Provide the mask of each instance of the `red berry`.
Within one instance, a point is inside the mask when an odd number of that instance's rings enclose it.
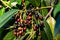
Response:
[[[19,31],[20,36],[23,32],[21,31]]]
[[[40,18],[38,19],[43,20],[43,17],[41,16],[38,17]]]
[[[22,32],[21,36],[25,35],[24,34],[24,32]]]
[[[0,5],[0,8],[2,8],[2,5]]]
[[[17,34],[17,32],[14,32],[15,37]]]
[[[37,27],[35,26],[33,27],[34,31],[37,31]]]
[[[17,22],[20,22],[20,18],[19,19],[18,17]]]
[[[25,27],[23,29],[25,32],[27,28]]]
[[[23,23],[26,23],[26,20],[23,20]]]
[[[32,16],[28,16],[27,20],[28,19],[32,19]]]
[[[28,24],[31,24],[31,21],[28,21]]]

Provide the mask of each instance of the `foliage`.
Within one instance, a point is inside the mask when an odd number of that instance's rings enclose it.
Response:
[[[59,12],[60,12],[60,2],[55,6],[54,1],[52,0],[50,1],[50,0],[25,0],[25,2],[24,1],[22,2],[22,0],[9,0],[7,1],[7,0],[0,0],[0,1],[2,4],[1,5],[4,7],[0,8],[0,38],[1,38],[1,40],[28,40],[29,39],[29,40],[54,40],[54,39],[60,40],[60,37],[59,36],[60,36],[59,32],[60,33],[60,23],[59,23],[59,20],[60,20],[60,15]],[[16,18],[17,18],[17,14],[21,19],[25,20],[28,16],[26,15],[27,11],[34,11],[35,13],[38,13],[39,16],[43,16],[41,18],[43,17],[43,19],[42,20],[36,19],[35,14],[34,15],[32,15],[32,24],[30,25],[25,24],[27,26],[27,30],[24,32],[26,34],[22,36],[21,35],[17,37],[13,34],[15,30],[14,28],[16,26],[14,23],[16,21]],[[33,26],[34,24],[33,23],[35,23],[36,22],[36,25],[37,25],[42,22],[41,21],[43,21],[44,25],[43,27],[42,26],[38,28],[38,30],[36,31],[33,30]],[[54,9],[53,12],[49,14],[49,12],[51,7],[54,7]],[[38,36],[38,32],[41,32],[41,35],[40,36]],[[7,32],[4,34],[5,31],[7,30]],[[20,15],[18,15],[18,13],[20,13]],[[13,20],[13,21],[10,21],[10,20]],[[8,7],[6,8],[6,6]],[[48,15],[48,17],[46,17]],[[56,20],[54,18],[56,18]],[[9,24],[8,22],[10,22]],[[12,24],[11,26],[10,24]],[[22,28],[24,28],[23,26]],[[12,3],[14,3],[12,4]],[[31,7],[31,6],[33,6]],[[52,14],[54,14],[52,15]],[[16,16],[14,17],[14,16]],[[33,20],[35,20],[33,21]],[[13,22],[13,24],[12,23]],[[49,8],[49,9],[48,8]],[[7,11],[6,10],[7,10]],[[23,13],[23,14],[22,14]],[[37,14],[36,14],[37,15]],[[49,15],[48,14],[49,14]],[[46,18],[45,17],[46,17]],[[19,21],[19,20],[18,20]],[[19,23],[19,22],[18,22]],[[28,22],[27,23],[28,23]],[[9,26],[8,26],[9,25]],[[8,27],[7,27],[8,26]],[[42,28],[41,27],[42,27]],[[4,34],[4,35],[3,34]]]

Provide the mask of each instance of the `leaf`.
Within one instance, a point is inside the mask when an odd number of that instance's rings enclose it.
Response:
[[[36,7],[40,5],[40,1],[42,0],[29,0],[30,4],[31,3]]]
[[[56,18],[56,23],[54,31],[54,36],[55,36],[60,33],[60,12]]]
[[[53,12],[53,16],[56,17],[57,14],[60,10],[60,1],[56,6]]]
[[[60,40],[60,34],[57,34],[56,39],[56,40]]]
[[[40,10],[42,16],[46,16],[48,13],[48,9],[44,9]],[[44,0],[42,0],[41,3],[41,7],[47,6],[46,5],[46,4]]]
[[[5,10],[4,6],[1,10],[0,8],[0,16],[4,14]]]
[[[21,4],[22,0],[16,0],[19,5]]]
[[[25,4],[26,8],[29,3],[29,1],[25,1]]]
[[[19,11],[15,9],[13,9],[7,12],[3,14],[5,15],[0,16],[0,28],[3,27],[4,24],[15,14],[15,12]]]
[[[44,30],[46,34],[46,35],[48,38],[48,40],[53,40],[53,37],[50,27],[46,21],[45,19],[44,22],[44,26],[45,24]]]
[[[47,22],[49,25],[53,35],[54,37],[54,32],[55,24],[56,22],[54,18],[50,16],[47,20]]]
[[[14,33],[13,35],[14,30],[11,30],[11,31],[7,33],[5,37],[4,36],[3,40],[13,40],[11,39],[15,38]]]

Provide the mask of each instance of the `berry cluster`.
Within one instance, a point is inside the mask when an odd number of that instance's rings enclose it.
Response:
[[[27,16],[26,19],[22,20],[24,19],[21,19],[21,16],[19,11],[18,13],[14,15],[15,21],[14,34],[17,38],[20,34],[21,36],[25,34],[26,30],[28,29],[26,25],[32,25],[33,24],[33,27],[32,27],[34,31],[37,31],[40,27],[40,30],[42,30],[44,26],[43,20],[42,22],[43,19],[44,18],[35,11],[33,10],[27,10],[26,15]],[[35,24],[31,23],[35,20],[31,20],[34,18],[32,18],[33,14],[36,19],[37,20],[42,20],[40,22],[41,23],[36,25],[36,23],[35,22],[37,21],[34,22]],[[23,14],[24,14],[24,13],[23,12]],[[22,17],[23,17],[23,16],[22,15]]]

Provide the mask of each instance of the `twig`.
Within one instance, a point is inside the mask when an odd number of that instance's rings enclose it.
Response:
[[[50,17],[53,10],[53,7],[51,7],[50,11],[48,13],[45,18],[46,20],[49,15]]]
[[[12,7],[10,7],[2,0],[0,0],[4,5],[10,8]]]

